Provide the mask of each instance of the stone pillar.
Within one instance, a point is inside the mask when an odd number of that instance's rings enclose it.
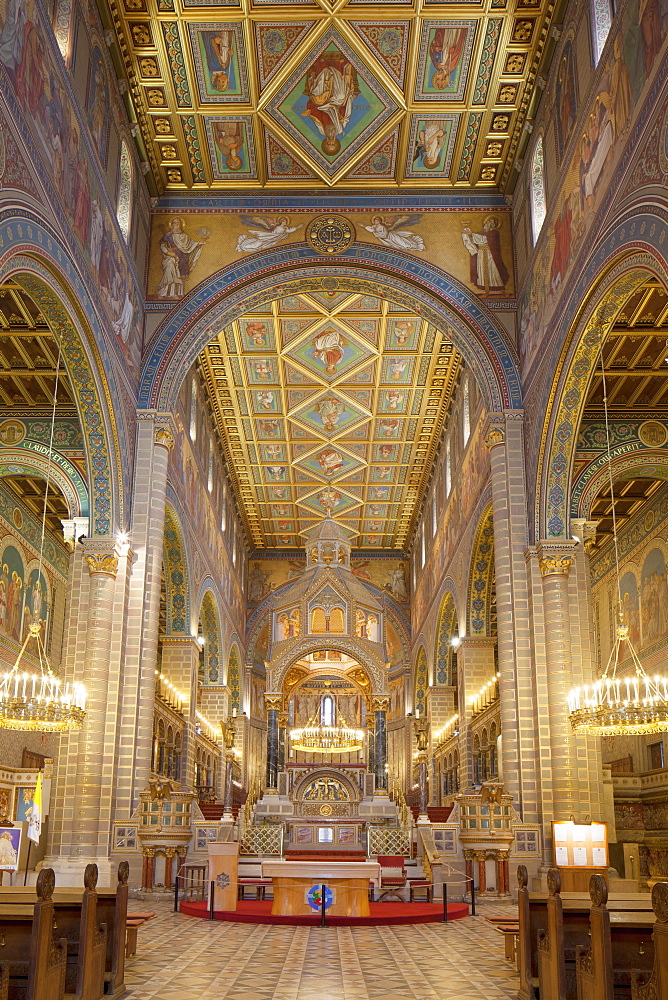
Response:
[[[77,544],[71,558],[70,597],[63,672],[66,679],[83,683],[87,691],[86,714],[81,732],[67,733],[61,738],[51,816],[52,826],[47,864],[55,869],[60,885],[79,885],[86,865],[92,862],[98,865],[101,886],[112,885],[112,870],[110,855],[115,798],[117,794],[116,750],[120,720],[118,705],[122,674],[121,665],[124,631],[125,593],[132,556],[127,545],[118,545],[107,538],[92,538]]]
[[[500,710],[502,734],[504,789],[513,796],[513,804],[527,822],[538,822],[540,812],[539,789],[537,767],[534,689],[528,583],[525,553],[528,541],[527,504],[522,411],[512,411],[489,415],[489,427],[486,439],[490,452],[492,486],[497,607],[498,665],[500,676]]]
[[[473,880],[474,876],[473,867],[474,851],[465,849],[463,852],[465,861],[465,876],[467,880],[469,879]],[[470,885],[466,885],[464,890],[467,894],[470,890]]]
[[[169,452],[174,442],[171,415],[148,411],[138,411],[131,533],[132,544],[136,557],[130,582],[127,610],[127,636],[121,696],[118,706],[120,719],[120,733],[116,749],[116,798],[115,819],[127,821],[138,803],[139,792],[146,787],[150,771],[155,675],[157,657],[166,485]]]
[[[285,770],[287,731],[287,724],[288,720],[286,712],[281,712],[279,716],[279,731],[278,754],[278,769],[279,773]]]
[[[389,696],[374,696],[373,702],[375,737],[375,751],[374,756],[376,783],[376,791],[387,794],[388,787],[386,766],[387,762],[387,740],[386,717],[389,706]]]
[[[156,849],[152,847],[143,848],[142,883],[142,889],[152,890],[154,881],[154,870]]]
[[[183,745],[181,757],[181,768],[180,781],[185,787],[195,790],[195,729],[196,725],[199,648],[196,637],[188,635],[180,636],[162,636],[162,674],[183,694],[182,712],[184,720]]]
[[[471,735],[471,719],[473,707],[473,696],[495,675],[496,669],[495,653],[496,641],[493,637],[484,637],[465,637],[461,639],[458,651],[459,719],[459,775],[460,789],[464,791],[472,789],[474,784],[472,740]]]
[[[538,548],[539,566],[542,579],[545,622],[545,640],[547,712],[550,730],[550,750],[552,785],[549,797],[555,820],[567,820],[579,812],[575,739],[568,718],[566,695],[572,684],[568,575],[573,561],[572,554],[575,543],[566,541],[562,543],[542,543]]]
[[[368,772],[375,775],[375,740],[374,719],[371,713],[367,718],[367,750],[368,752],[367,767]]]
[[[480,893],[485,892],[487,887],[486,878],[486,859],[484,851],[475,851],[475,858],[478,868],[478,882],[479,880],[478,890]]]
[[[176,854],[178,856],[175,848],[166,848],[165,853],[165,872],[164,881],[165,889],[169,889],[173,888],[172,874],[173,868],[173,861]]]
[[[277,794],[278,785],[279,737],[279,718],[283,699],[281,694],[273,693],[265,693],[265,704],[267,712],[267,757],[266,780],[266,792]]]
[[[233,774],[234,752],[229,752],[225,754],[224,799],[223,814],[223,818],[228,818],[232,816],[233,778]]]

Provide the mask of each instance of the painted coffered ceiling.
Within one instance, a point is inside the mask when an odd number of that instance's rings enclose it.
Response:
[[[461,367],[461,357],[443,335],[419,317],[374,296],[335,292],[291,295],[264,306],[262,311],[244,316],[218,335],[198,359],[250,538],[254,547],[295,548],[304,543],[301,533],[321,520],[327,510],[354,533],[353,544],[362,548],[404,549],[414,525]]]
[[[106,0],[106,10],[128,81],[128,97],[157,191],[341,186],[348,187],[505,186],[533,97],[555,5],[545,0],[462,0],[458,2],[333,0],[230,0],[218,4],[201,0]]]

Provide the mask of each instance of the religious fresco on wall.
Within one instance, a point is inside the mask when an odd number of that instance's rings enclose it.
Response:
[[[408,604],[410,600],[409,579],[409,564],[407,560],[379,559],[372,557],[352,557],[351,568],[354,575],[364,582],[369,583],[386,593],[401,604]],[[247,589],[247,602],[252,605],[258,604],[280,586],[301,576],[305,569],[305,558],[272,559],[251,558],[249,562]]]
[[[196,72],[201,104],[244,103],[248,100],[248,91],[243,40],[243,29],[241,23],[209,24],[195,24],[189,23],[188,28]]]
[[[577,98],[578,94],[576,82],[572,40],[568,39],[562,51],[557,76],[555,95],[555,104],[559,158],[561,160],[577,116]]]
[[[80,244],[100,293],[101,301],[126,363],[134,376],[138,375],[142,345],[141,323],[137,322],[139,302],[133,278],[118,240],[118,232],[99,183],[68,94],[60,80],[61,71],[54,58],[50,44],[45,37],[34,0],[0,0],[0,72],[24,109],[44,162],[49,170],[66,220]],[[108,82],[100,48],[93,48],[87,109],[95,147],[104,156],[109,116]]]
[[[403,720],[406,714],[405,701],[405,678],[403,676],[389,680],[390,704],[388,715],[388,721]]]
[[[468,444],[467,451],[459,468],[454,470],[452,488],[444,511],[439,519],[435,538],[427,543],[425,566],[417,574],[416,590],[411,608],[413,630],[417,633],[433,598],[439,591],[441,581],[446,574],[459,545],[463,540],[481,494],[490,479],[490,458],[483,431],[484,418],[482,414]]]
[[[537,356],[544,331],[548,331],[568,275],[591,226],[628,137],[634,112],[665,40],[668,23],[668,0],[653,0],[647,3],[630,0],[612,30],[616,34],[599,65],[598,89],[578,135],[578,140],[571,152],[562,187],[552,202],[555,206],[543,225],[545,230],[539,238],[540,250],[531,270],[535,277],[526,286],[520,298],[520,355],[526,372]],[[557,116],[558,134],[572,127],[569,90],[575,83],[575,76],[569,82],[568,54],[565,50],[566,64],[561,59],[559,72],[563,72],[563,80],[558,86],[557,107],[547,108],[545,121],[553,114]]]
[[[422,23],[419,65],[415,90],[415,100],[462,100],[465,91],[477,22],[473,20],[453,21],[426,21]]]
[[[472,292],[485,296],[514,297],[513,256],[509,212],[500,208],[482,211],[403,214],[371,212],[348,213],[360,242],[421,255],[426,254],[430,262],[463,283]],[[177,300],[221,268],[238,262],[239,256],[304,241],[306,228],[313,214],[294,212],[269,216],[220,213],[161,212],[153,213],[148,275],[148,296],[154,299]],[[248,350],[262,350],[263,331],[256,329],[249,332]],[[426,119],[422,116],[423,147],[426,151]],[[410,349],[406,341],[397,340],[396,349]],[[416,165],[425,157],[423,152],[416,154]],[[431,169],[415,167],[424,173]],[[416,144],[421,141],[416,132]],[[438,144],[442,137],[432,140]]]

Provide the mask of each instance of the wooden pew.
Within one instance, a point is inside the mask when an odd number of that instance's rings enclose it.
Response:
[[[56,878],[52,869],[46,868],[39,873],[36,887],[37,899],[35,903],[21,904],[10,904],[0,908],[0,959],[8,973],[1,997],[6,998],[8,985],[15,1000],[63,1000],[67,965],[67,939],[61,936],[57,937],[53,929],[54,909],[52,896]]]
[[[122,997],[126,992],[124,981],[129,865],[126,861],[119,863],[117,888],[97,888],[97,918],[100,923],[105,923],[107,927],[104,969],[104,996],[113,999]],[[53,899],[56,921],[62,913],[64,917],[75,908],[80,912],[83,900],[83,890],[72,887],[64,887],[53,891]],[[34,891],[32,887],[13,887],[5,886],[0,888],[0,915],[7,905],[11,905],[32,902]]]
[[[66,901],[61,898],[54,901],[55,924],[59,933],[68,939],[68,958],[65,993],[74,1000],[100,1000],[104,992],[104,981],[107,929],[105,923],[100,923],[98,913],[98,896],[96,891],[98,876],[97,864],[87,864],[84,874],[84,887],[82,896]]]
[[[117,875],[118,883],[116,889],[98,890],[98,917],[107,924],[105,969],[104,973],[105,987],[105,995],[115,1000],[126,993],[124,981],[128,892],[129,865],[126,860],[119,863]]]
[[[653,971],[649,979],[634,970],[632,977],[632,1000],[665,1000],[668,996],[668,882],[655,883],[652,892],[652,905],[656,920],[653,933],[654,955]]]
[[[624,914],[610,913],[607,908],[608,894],[607,885],[602,875],[593,875],[590,880],[591,907],[590,912],[591,943],[589,948],[577,947],[576,953],[577,1000],[614,1000],[615,996],[630,995],[632,971],[639,967],[652,971],[654,955],[654,945],[651,939],[653,927],[648,915],[628,912]]]
[[[576,1000],[578,994],[576,957],[579,949],[582,953],[591,951],[590,924],[591,900],[575,899],[563,901],[560,895],[561,875],[556,868],[548,871],[547,928],[538,930],[538,964],[540,1000]],[[651,968],[653,957],[652,933],[655,917],[651,910],[638,908],[648,905],[633,899],[628,905],[622,898],[614,903],[608,916],[612,940],[612,962],[616,997],[630,996],[631,971],[635,964]],[[601,935],[607,920],[597,910],[594,914],[594,923]],[[604,944],[597,944],[597,951],[603,952]],[[597,899],[599,891],[597,880]]]
[[[518,910],[519,930],[517,940],[517,967],[520,978],[520,987],[518,993],[518,1000],[536,1000],[538,985],[537,947],[537,937],[538,929],[546,927],[546,910],[541,911],[537,908],[531,909],[530,904],[528,885],[528,872],[525,865],[520,864],[517,869],[518,893]]]

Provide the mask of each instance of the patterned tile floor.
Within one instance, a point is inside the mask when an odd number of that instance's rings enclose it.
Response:
[[[174,913],[167,902],[153,900],[131,901],[130,909],[155,909],[158,916],[139,929],[138,954],[126,964],[126,983],[132,1000],[361,1000],[516,1000],[519,983],[515,968],[503,958],[503,938],[483,916],[512,914],[511,906],[492,902],[479,904],[478,915],[449,923],[367,928],[314,928],[214,923]]]

